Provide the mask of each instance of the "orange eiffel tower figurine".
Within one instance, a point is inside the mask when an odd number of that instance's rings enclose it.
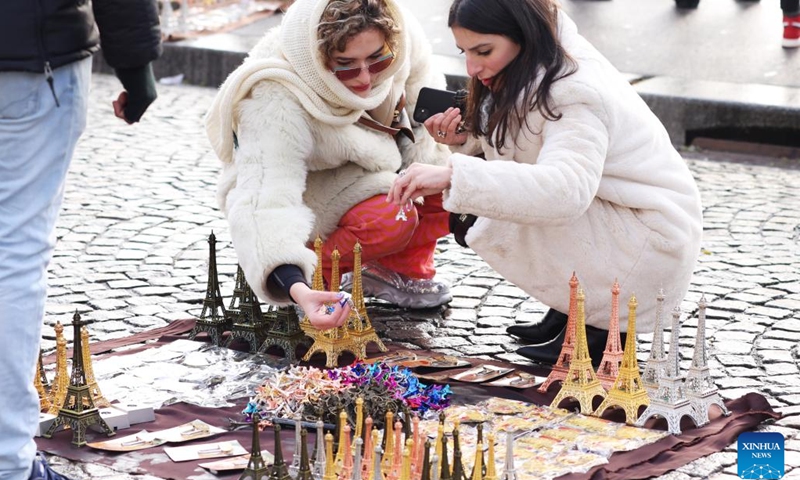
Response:
[[[607,342],[603,357],[599,365],[597,372],[597,376],[603,387],[607,390],[611,389],[619,372],[619,367],[623,357],[623,351],[620,343],[619,320],[619,296],[620,288],[616,279],[611,290],[612,294],[611,313]]]
[[[556,408],[565,398],[572,398],[577,399],[581,407],[581,413],[588,414],[592,412],[593,401],[596,396],[605,397],[605,391],[597,378],[591,363],[586,336],[584,303],[585,297],[583,290],[579,288],[576,299],[576,316],[574,354],[571,360],[566,377],[563,381],[561,389],[551,404],[551,408]]]
[[[628,303],[629,310],[627,336],[624,354],[619,373],[612,388],[605,399],[593,414],[600,417],[606,409],[614,407],[622,408],[626,414],[626,423],[633,425],[639,416],[639,410],[642,406],[646,407],[651,403],[648,394],[642,384],[636,355],[637,345],[635,327],[637,302],[635,296],[632,296]]]
[[[82,360],[84,365],[84,369],[86,377],[86,382],[89,388],[89,390],[96,407],[110,407],[111,403],[104,397],[98,386],[93,370],[91,355],[89,344],[89,333],[87,328],[84,325],[81,329],[80,339],[82,348]]]
[[[381,352],[386,352],[387,349],[375,331],[368,316],[365,304],[362,284],[361,263],[362,248],[358,241],[354,247],[354,263],[352,291],[353,307],[347,322],[348,332],[354,339],[357,351],[356,354],[357,359],[362,359],[366,358],[366,348],[369,343],[375,343]]]
[[[570,296],[568,318],[566,329],[565,338],[557,361],[553,366],[549,375],[543,384],[539,386],[538,391],[543,393],[546,392],[551,384],[557,381],[563,381],[566,377],[571,364],[575,346],[576,321],[577,311],[577,293],[579,282],[574,272],[569,282],[570,288]]]
[[[42,353],[40,348],[37,364],[36,374],[34,378],[34,385],[38,393],[40,404],[40,411],[46,411],[50,409],[51,405],[49,394],[42,379],[47,377],[43,375],[44,371],[42,365]]]
[[[50,407],[46,412],[57,416],[65,402],[70,379],[67,367],[66,340],[63,333],[63,327],[61,323],[57,321],[54,329],[56,333],[56,365],[55,374],[50,393]]]

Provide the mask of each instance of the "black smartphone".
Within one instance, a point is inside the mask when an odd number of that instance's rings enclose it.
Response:
[[[449,108],[455,106],[455,100],[456,92],[423,87],[420,91],[417,103],[413,114],[413,118],[417,123],[422,123],[430,117],[438,113],[442,113]]]

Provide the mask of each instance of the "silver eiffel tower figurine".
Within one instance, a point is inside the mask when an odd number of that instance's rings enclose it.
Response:
[[[504,468],[501,480],[516,480],[518,479],[515,467],[513,455],[513,449],[514,433],[510,432],[507,432],[506,437],[506,450]]]
[[[317,443],[316,452],[316,456],[312,470],[312,474],[315,480],[322,480],[325,473],[326,459],[323,425],[323,421],[321,419],[316,422],[316,439]]]
[[[649,357],[642,375],[642,384],[652,398],[656,393],[658,389],[658,380],[664,376],[667,360],[664,348],[663,321],[662,323],[663,307],[665,297],[663,289],[660,289],[657,298],[655,325],[653,339]],[[677,343],[671,345],[677,346]]]
[[[688,371],[685,381],[686,394],[695,411],[699,426],[709,423],[709,408],[713,405],[718,406],[724,416],[730,415],[709,372],[709,368],[707,364],[705,321],[707,303],[704,294],[698,303],[698,320],[696,342],[691,366]]]
[[[302,415],[302,413],[298,412],[294,415],[295,429],[295,446],[292,461],[288,468],[289,472],[292,477],[297,477],[300,468],[301,462],[300,454],[301,446]]]
[[[669,432],[676,435],[681,433],[680,423],[683,416],[689,416],[697,425],[699,422],[695,410],[685,395],[684,382],[680,375],[679,358],[679,340],[680,318],[681,313],[679,307],[675,307],[672,317],[669,353],[665,362],[665,370],[661,376],[656,379],[656,388],[650,396],[651,400],[650,405],[634,424],[642,427],[648,419],[654,416],[660,416],[666,420]]]

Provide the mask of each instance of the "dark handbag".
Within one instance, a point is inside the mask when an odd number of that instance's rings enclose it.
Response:
[[[453,233],[456,242],[463,247],[467,248],[468,246],[466,242],[465,237],[470,227],[475,223],[478,218],[476,215],[470,214],[466,214],[450,213],[449,218],[449,229],[451,233]]]

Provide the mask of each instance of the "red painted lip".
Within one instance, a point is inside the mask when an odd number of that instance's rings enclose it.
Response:
[[[367,91],[372,86],[369,84],[361,86],[352,86],[351,88],[356,91],[361,92]]]
[[[492,81],[492,80],[491,76],[490,78],[480,79],[481,83],[485,86],[487,86],[491,85]]]

